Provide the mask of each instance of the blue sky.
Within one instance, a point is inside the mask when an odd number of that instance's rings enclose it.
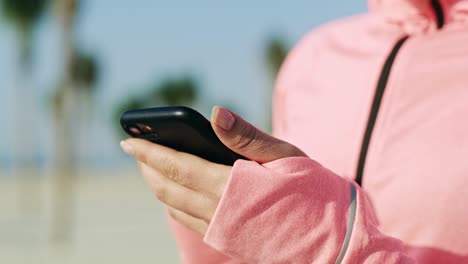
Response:
[[[247,119],[260,126],[264,126],[265,112],[260,109],[265,90],[271,85],[262,60],[263,47],[269,36],[275,33],[283,36],[292,44],[308,31],[320,24],[337,18],[366,11],[366,1],[306,1],[302,0],[276,1],[257,0],[219,1],[167,1],[147,0],[133,1],[87,0],[79,18],[77,39],[81,47],[90,52],[97,54],[103,71],[98,90],[92,122],[89,128],[81,128],[80,145],[85,145],[81,151],[88,164],[115,164],[123,160],[113,126],[112,111],[114,105],[130,94],[141,93],[146,85],[168,75],[176,75],[182,73],[194,73],[202,85],[200,110],[207,115],[213,104],[231,104]],[[53,87],[60,68],[60,59],[57,55],[57,29],[56,22],[49,13],[41,22],[36,33],[34,85],[36,89],[38,127],[35,129],[38,140],[35,152],[46,158],[50,157],[52,141],[47,97]],[[8,165],[12,158],[12,151],[15,134],[13,117],[16,53],[14,33],[9,25],[0,20],[0,99],[0,168]]]

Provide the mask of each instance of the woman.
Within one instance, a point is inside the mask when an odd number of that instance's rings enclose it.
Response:
[[[121,144],[125,151],[137,158],[143,175],[159,199],[167,206],[184,263],[413,263],[468,263],[468,208],[465,204],[468,190],[468,0],[370,0],[370,13],[340,20],[323,26],[308,34],[293,50],[282,67],[274,100],[274,137],[268,136],[226,109],[218,107],[214,109],[212,118],[214,130],[223,143],[252,161],[237,161],[233,167],[223,166],[137,139],[128,139]]]

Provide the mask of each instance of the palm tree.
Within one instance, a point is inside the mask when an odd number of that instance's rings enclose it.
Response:
[[[146,93],[139,97],[135,96],[127,98],[116,107],[114,114],[114,120],[117,120],[124,111],[132,109],[136,109],[148,107],[165,106],[175,106],[179,105],[190,106],[194,104],[198,98],[199,85],[192,76],[188,75],[174,78],[167,78],[150,86]],[[119,125],[117,129],[119,136],[123,138],[125,135]]]
[[[95,92],[96,85],[99,79],[100,73],[100,69],[97,58],[94,54],[88,53],[75,48],[71,69],[71,75],[75,96],[74,100],[78,103],[75,104],[76,107],[74,111],[78,120],[83,126],[91,120],[91,113],[93,109],[92,97]]]
[[[32,54],[32,37],[34,28],[38,21],[40,19],[46,8],[48,0],[1,0],[1,9],[6,18],[15,28],[17,33],[17,37],[20,47],[19,60],[20,72],[27,74],[29,74],[31,70]]]
[[[272,92],[274,90],[270,87],[274,87],[274,83],[281,66],[285,59],[287,55],[289,50],[288,46],[283,38],[277,36],[271,38],[267,43],[265,50],[265,55],[264,55],[268,72],[270,76],[271,82],[271,86],[267,89],[266,96],[266,110],[268,114],[267,123],[266,127],[268,131],[271,131],[271,126],[272,120],[271,116],[272,110],[271,104],[272,98]]]
[[[54,117],[56,124],[56,172],[54,184],[53,214],[51,228],[51,238],[53,242],[63,242],[68,239],[71,223],[71,217],[73,214],[74,181],[77,168],[76,165],[77,144],[79,141],[78,135],[81,129],[86,128],[89,123],[92,107],[92,96],[95,91],[96,85],[99,78],[99,67],[95,56],[75,50],[70,68],[71,88],[69,98],[64,98],[65,89],[64,85],[57,87],[53,100],[53,107]],[[66,99],[71,105],[65,106]]]
[[[285,40],[279,37],[275,37],[270,39],[267,43],[265,56],[269,71],[272,76],[272,78],[276,78],[276,76],[289,51],[288,45],[287,45]]]
[[[56,173],[54,179],[53,203],[52,210],[51,237],[52,241],[64,242],[68,239],[71,227],[71,218],[73,214],[74,182],[77,171],[77,166],[76,158],[79,140],[78,136],[79,130],[90,118],[92,106],[90,102],[100,75],[99,65],[96,57],[92,54],[84,52],[75,46],[75,21],[81,2],[77,0],[56,0],[56,9],[61,30],[60,37],[60,43],[64,68],[55,92],[53,108],[56,135],[55,140],[55,161]]]
[[[153,94],[154,101],[159,100],[162,104],[171,106],[182,105],[190,105],[194,103],[197,97],[198,86],[194,79],[188,76],[184,76],[177,79],[167,79],[162,82],[159,86],[155,87]]]
[[[73,181],[76,171],[74,160],[75,138],[72,120],[76,111],[76,92],[74,88],[74,68],[76,68],[75,35],[75,20],[79,5],[79,0],[55,0],[55,9],[59,21],[60,31],[60,58],[62,58],[63,68],[54,99],[55,141],[55,167],[56,171],[54,178],[52,205],[51,230],[51,237],[52,241],[64,241],[68,239],[71,222],[71,218],[73,211],[74,182]]]
[[[15,94],[16,92],[15,130],[16,134],[15,145],[15,167],[14,172],[15,176],[19,178],[19,195],[20,207],[27,212],[38,208],[38,190],[34,188],[29,188],[26,182],[34,174],[34,170],[36,166],[34,160],[34,152],[36,139],[35,134],[30,131],[31,127],[35,127],[35,113],[34,88],[31,82],[32,68],[32,59],[33,33],[36,25],[46,9],[48,0],[0,0],[1,10],[5,18],[15,28],[19,51],[17,76]]]

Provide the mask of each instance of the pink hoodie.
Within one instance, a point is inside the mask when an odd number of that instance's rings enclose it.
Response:
[[[274,100],[275,135],[303,149],[311,158],[287,158],[264,164],[248,161],[236,161],[225,192],[204,239],[171,220],[184,263],[468,263],[468,8],[468,1],[444,0],[439,2],[427,0],[370,0],[370,13],[344,19],[322,26],[306,36],[290,54],[281,71]],[[362,182],[362,189],[356,182]]]

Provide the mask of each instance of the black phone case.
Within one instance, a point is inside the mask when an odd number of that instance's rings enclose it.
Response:
[[[133,110],[128,111],[122,114],[120,120],[121,126],[130,136],[144,139],[184,152],[189,153],[219,164],[232,165],[238,159],[245,159],[245,158],[226,147],[218,138],[214,132],[209,121],[200,113],[190,108],[181,106],[175,107],[162,107]],[[131,131],[132,127],[136,128],[142,132],[137,134]]]

